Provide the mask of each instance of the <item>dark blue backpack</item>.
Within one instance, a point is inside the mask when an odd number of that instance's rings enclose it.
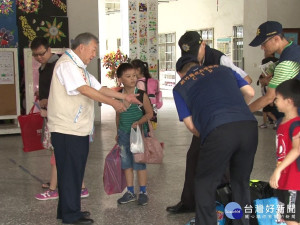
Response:
[[[289,136],[292,141],[293,133],[293,132],[295,128],[300,126],[300,121],[294,121],[291,125],[289,129]],[[298,157],[296,161],[297,165],[298,171],[300,171],[300,157]]]

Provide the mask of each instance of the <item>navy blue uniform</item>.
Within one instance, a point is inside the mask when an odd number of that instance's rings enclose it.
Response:
[[[233,201],[237,202],[242,208],[250,204],[249,181],[257,145],[257,123],[244,100],[231,69],[223,66],[214,65],[206,67],[197,66],[190,69],[187,73],[175,87],[173,91],[177,108],[186,108],[191,114],[194,125],[200,133],[200,139],[198,151],[195,181],[196,211],[196,224],[215,225],[217,221],[215,213],[215,195],[216,189],[221,180],[226,169],[230,164],[230,174],[233,193]],[[241,224],[249,224],[243,217],[241,220],[232,222],[243,222]],[[183,119],[182,115],[178,116]]]

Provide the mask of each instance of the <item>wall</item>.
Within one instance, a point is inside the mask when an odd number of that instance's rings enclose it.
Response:
[[[252,86],[255,90],[255,95],[254,100],[261,96],[261,92],[260,87],[256,85],[256,83],[261,72],[258,66],[261,64],[261,60],[264,58],[264,54],[260,47],[252,47],[248,44],[253,40],[256,35],[257,28],[262,22],[267,20],[267,0],[253,0],[249,1],[245,0],[245,6],[244,4],[245,9],[244,20],[244,52],[245,70],[251,77],[253,81]]]
[[[79,34],[84,32],[88,32],[92,33],[97,37],[99,33],[98,14],[98,2],[94,0],[67,0],[67,12],[69,20],[69,34],[70,40],[75,38]],[[88,64],[87,70],[97,78],[98,78],[98,64],[97,62],[98,56],[90,62],[89,66]],[[97,103],[95,103],[95,121],[100,121],[100,111]]]
[[[217,8],[217,1],[205,0],[200,1],[198,0],[180,0],[172,2],[159,4],[158,11],[158,33],[169,33],[176,32],[176,43],[179,39],[187,30],[192,30],[208,28],[214,28],[214,32],[215,40],[214,45],[216,48],[216,40],[220,38],[232,36],[233,25],[243,25],[243,18],[244,4],[243,0],[219,0],[218,11]],[[177,44],[176,49],[176,58],[180,58],[180,49]]]
[[[117,39],[120,38],[121,38],[121,29],[122,31],[121,24],[121,14],[119,13],[115,13],[106,16],[106,37],[108,41],[108,51],[106,52],[117,51]]]

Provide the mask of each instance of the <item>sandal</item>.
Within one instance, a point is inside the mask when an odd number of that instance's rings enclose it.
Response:
[[[49,189],[50,187],[50,182],[46,182],[48,183],[43,183],[42,186],[43,189]]]

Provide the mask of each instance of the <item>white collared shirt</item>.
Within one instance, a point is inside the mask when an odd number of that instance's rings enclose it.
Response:
[[[56,71],[57,76],[60,82],[66,89],[68,95],[78,95],[80,92],[76,89],[82,86],[87,84],[84,79],[82,74],[78,68],[74,63],[70,62],[62,62],[58,67]],[[89,79],[88,77],[86,78],[90,80],[91,83],[91,87],[97,90],[100,90],[102,86],[101,85],[97,79],[91,74],[89,74]],[[79,67],[86,68],[86,66],[78,56],[73,52],[72,57],[76,57],[73,59],[75,59]]]

